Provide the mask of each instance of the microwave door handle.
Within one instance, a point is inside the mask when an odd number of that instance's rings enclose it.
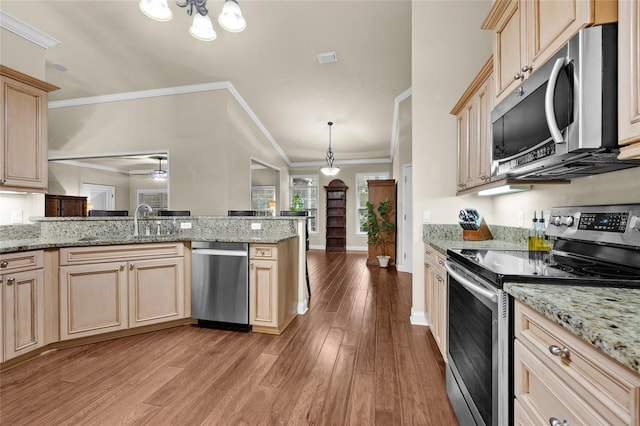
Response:
[[[479,297],[490,300],[495,303],[499,299],[496,293],[488,290],[471,281],[458,273],[450,266],[450,262],[446,261],[445,264],[445,268],[448,274],[464,287],[472,293]]]
[[[555,117],[554,101],[555,93],[555,88],[560,71],[565,64],[565,58],[559,58],[555,62],[549,78],[545,94],[545,115],[548,127],[555,143],[560,144],[565,142],[563,138]]]

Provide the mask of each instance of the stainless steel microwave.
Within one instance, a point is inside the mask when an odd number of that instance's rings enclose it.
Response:
[[[617,161],[618,148],[617,135],[617,23],[583,29],[496,107],[491,113],[492,141],[492,176],[519,179],[538,180],[569,179],[632,167],[640,165],[639,161]]]

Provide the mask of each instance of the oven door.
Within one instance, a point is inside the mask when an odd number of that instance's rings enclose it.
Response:
[[[447,393],[461,425],[508,425],[509,414],[508,349],[509,345],[508,324],[508,302],[506,293],[456,263],[448,261],[446,265],[448,286],[448,346]]]

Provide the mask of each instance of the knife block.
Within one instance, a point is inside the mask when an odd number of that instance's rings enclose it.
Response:
[[[463,230],[463,240],[468,241],[481,241],[494,239],[493,238],[492,234],[483,217],[478,230]]]

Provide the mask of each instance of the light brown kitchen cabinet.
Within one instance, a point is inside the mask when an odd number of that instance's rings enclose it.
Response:
[[[425,278],[425,306],[428,321],[431,332],[443,358],[446,362],[447,356],[447,298],[446,275],[445,265],[446,257],[428,244],[426,244],[424,256]]]
[[[598,25],[617,21],[617,1],[607,0],[495,0],[482,28],[494,31],[493,47],[495,78],[495,88],[496,104],[502,100],[543,64],[582,28],[592,25]]]
[[[457,119],[458,166],[457,183],[457,192],[463,191],[491,182],[491,126],[490,113],[494,106],[493,85],[493,61],[491,57],[484,65],[451,112]]]
[[[618,159],[640,159],[640,30],[640,0],[627,0],[619,2],[618,40],[619,46],[618,63],[618,130],[619,144],[623,145]]]
[[[65,340],[94,335],[184,318],[185,307],[184,248],[183,243],[157,243],[114,246],[60,248],[60,318],[61,340]]]
[[[0,361],[4,362],[37,349],[44,345],[44,309],[43,300],[44,289],[43,266],[43,250],[27,252],[0,254],[0,283],[3,289],[0,293],[2,312],[0,316],[0,335],[3,345],[3,349],[0,353]]]
[[[48,92],[59,89],[57,87],[14,70],[5,66],[0,65],[0,102],[3,111],[0,115],[0,188],[4,190],[11,190],[35,192],[45,192],[48,184],[47,144],[47,106]]]
[[[276,244],[250,244],[250,270],[249,287],[250,301],[249,306],[250,316],[249,321],[252,327],[252,331],[271,334],[280,334],[297,315],[298,287],[298,238],[293,238]]]
[[[603,424],[640,425],[640,414],[638,396],[640,392],[640,375],[520,302],[516,300],[515,307],[514,381],[514,414],[517,424],[528,425],[553,424],[553,419],[557,419],[559,424],[581,424],[588,425]]]

